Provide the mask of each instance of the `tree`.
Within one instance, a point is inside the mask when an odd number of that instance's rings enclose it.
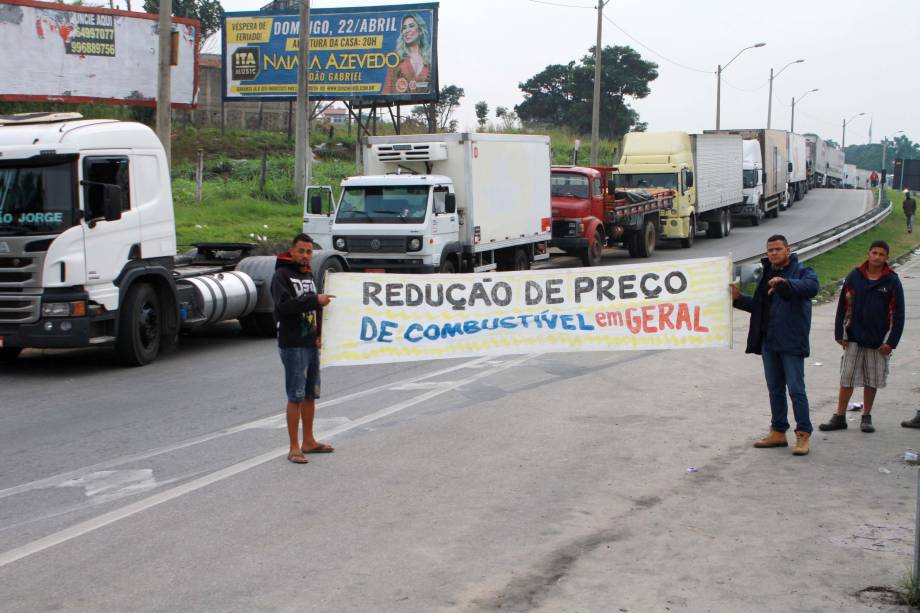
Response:
[[[496,118],[501,121],[501,129],[507,131],[514,127],[518,120],[517,114],[512,111],[509,111],[506,107],[498,106],[495,112]]]
[[[172,5],[173,16],[200,20],[201,25],[201,42],[221,28],[224,12],[219,0],[173,0]],[[160,0],[144,0],[143,7],[144,11],[150,13],[159,13]]]
[[[845,152],[847,163],[855,164],[859,168],[876,170],[881,169],[882,143],[855,145],[847,146]],[[920,144],[912,142],[906,135],[899,135],[887,142],[887,150],[885,154],[886,168],[889,173],[893,171],[895,159],[920,159]]]
[[[531,124],[545,124],[568,127],[577,132],[585,134],[591,131],[594,78],[594,46],[578,63],[572,61],[565,65],[551,65],[518,86],[524,94],[524,101],[515,107],[515,111],[523,122]],[[639,121],[638,113],[625,102],[627,98],[645,98],[650,92],[649,82],[657,78],[657,64],[643,60],[639,53],[627,46],[606,46],[602,50],[600,133],[608,138],[617,139],[627,132],[644,130],[647,125]]]
[[[480,130],[485,127],[488,117],[489,109],[488,104],[484,101],[480,101],[475,104],[475,112],[477,119]]]
[[[438,102],[414,107],[411,112],[411,117],[416,121],[423,124],[427,123],[437,131],[456,132],[458,122],[452,118],[453,113],[460,104],[460,99],[466,95],[464,89],[455,85],[446,85],[440,89]],[[429,117],[433,110],[434,117]]]

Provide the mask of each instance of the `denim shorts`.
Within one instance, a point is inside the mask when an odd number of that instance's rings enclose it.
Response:
[[[316,347],[293,347],[291,348],[279,348],[279,353],[284,367],[286,392],[288,401],[298,403],[303,401],[316,399],[320,397],[320,381],[319,352]]]

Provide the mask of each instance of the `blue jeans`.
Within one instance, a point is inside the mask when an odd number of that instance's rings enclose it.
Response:
[[[796,426],[795,431],[811,433],[813,429],[809,415],[809,408],[804,379],[804,357],[790,354],[770,351],[763,349],[762,356],[766,381],[768,389],[772,416],[771,428],[778,432],[786,432],[789,428],[786,394],[787,387],[792,401]]]
[[[298,403],[308,400],[318,399],[320,395],[320,382],[319,353],[316,347],[307,348],[303,347],[293,347],[291,348],[279,348],[279,353],[284,366],[286,395],[289,402]]]

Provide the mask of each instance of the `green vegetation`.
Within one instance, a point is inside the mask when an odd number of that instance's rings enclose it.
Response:
[[[870,245],[874,240],[885,240],[891,247],[890,260],[894,261],[910,252],[920,244],[920,231],[910,235],[906,230],[906,221],[902,210],[903,194],[889,189],[888,194],[893,204],[893,211],[881,224],[844,244],[828,252],[809,260],[808,265],[815,269],[822,284],[822,289],[818,299],[831,299],[836,295],[839,282],[856,266],[864,261]]]

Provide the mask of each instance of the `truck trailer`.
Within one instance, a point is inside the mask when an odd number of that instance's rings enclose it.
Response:
[[[844,186],[845,172],[845,155],[842,150],[828,144],[827,149],[827,156],[826,187],[840,188]]]
[[[344,254],[349,270],[357,271],[422,273],[529,269],[533,262],[549,258],[548,245],[551,235],[550,178],[550,142],[547,136],[457,133],[447,134],[369,137],[366,142],[364,175],[344,178],[339,203],[333,215],[309,212],[305,216],[305,228],[310,227],[310,236]]]
[[[732,130],[705,131],[706,134],[725,134],[736,135],[746,140],[755,140],[759,143],[763,168],[763,190],[759,210],[749,207],[737,206],[733,209],[735,216],[752,220],[764,217],[777,217],[781,206],[785,205],[788,195],[787,183],[789,174],[788,153],[788,132],[782,130],[766,129],[734,129]]]
[[[790,167],[788,179],[788,202],[791,206],[792,202],[800,201],[808,191],[808,166],[807,162],[808,158],[808,152],[805,136],[794,133],[789,133],[788,139],[789,149],[788,156]]]
[[[710,134],[690,134],[682,132],[633,132],[625,135],[621,159],[613,174],[617,189],[663,189],[674,190],[674,205],[661,212],[661,238],[680,240],[682,247],[691,247],[697,231],[705,229],[708,236],[716,238],[727,236],[731,230],[731,207],[742,203],[742,139],[736,135]]]

